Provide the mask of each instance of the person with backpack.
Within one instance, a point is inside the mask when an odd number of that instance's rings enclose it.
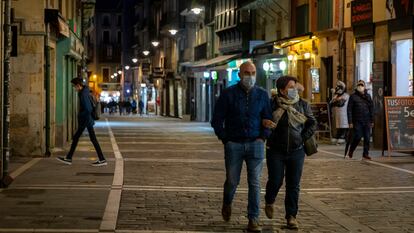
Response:
[[[266,157],[268,172],[268,180],[266,186],[265,203],[265,214],[271,220],[274,216],[274,204],[284,179],[286,184],[285,207],[285,218],[287,221],[287,228],[292,229],[298,229],[298,224],[296,217],[298,210],[298,205],[301,177],[303,169],[305,156],[304,142],[312,137],[316,129],[316,120],[311,110],[309,103],[299,97],[297,86],[297,78],[290,76],[282,76],[277,80],[276,84],[278,92],[277,98],[273,99],[272,106],[273,126],[263,122],[263,126],[273,130],[267,141],[267,146]]]
[[[71,80],[71,82],[74,88],[78,93],[80,105],[78,116],[78,128],[76,132],[73,136],[71,147],[69,153],[64,157],[58,157],[57,160],[65,164],[70,165],[72,164],[72,157],[74,153],[78,143],[79,139],[86,127],[88,131],[90,139],[94,146],[98,156],[98,160],[92,163],[92,166],[102,166],[107,165],[107,163],[95,134],[94,127],[94,120],[92,114],[93,110],[93,106],[92,99],[90,95],[89,88],[83,84],[83,80],[80,78],[75,78]]]

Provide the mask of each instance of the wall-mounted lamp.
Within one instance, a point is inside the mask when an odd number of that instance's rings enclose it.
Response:
[[[121,69],[120,71],[119,69],[118,74],[121,75],[122,73]]]
[[[118,76],[118,73],[114,73],[113,76],[116,77]]]
[[[116,76],[113,75],[111,75],[111,79],[112,79]]]
[[[170,29],[169,31],[171,35],[175,35],[178,31],[179,30],[174,29]]]
[[[292,55],[288,55],[287,57],[289,61],[292,61],[294,56]]]
[[[151,42],[154,47],[157,47],[159,44],[159,42],[157,41],[153,41]]]
[[[150,52],[148,50],[144,50],[142,53],[146,56],[148,56]]]
[[[130,68],[130,66],[126,65],[125,68],[125,70],[129,70]]]
[[[192,12],[197,15],[201,13],[202,9],[198,7],[195,7],[191,9]]]
[[[138,59],[136,58],[132,58],[132,61],[133,63],[137,63]]]
[[[311,56],[312,55],[308,52],[307,51],[304,55],[305,60],[306,59],[309,59]]]

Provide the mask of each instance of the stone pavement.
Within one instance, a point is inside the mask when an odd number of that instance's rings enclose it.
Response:
[[[246,232],[247,183],[245,171],[243,171],[240,185],[235,198],[232,218],[229,224],[223,221],[220,213],[224,175],[223,146],[215,137],[208,123],[183,122],[177,119],[154,117],[111,116],[97,123],[96,128],[98,139],[109,162],[108,166],[96,168],[88,164],[93,161],[95,152],[87,136],[82,138],[71,166],[61,164],[53,158],[65,152],[58,152],[51,158],[36,158],[32,160],[13,158],[11,166],[15,180],[9,188],[0,190],[0,232],[165,232]],[[301,190],[298,219],[301,232],[414,232],[414,156],[394,153],[392,158],[382,157],[380,151],[372,151],[373,161],[361,161],[361,151],[356,151],[354,159],[343,159],[344,146],[320,145],[319,153],[306,158]],[[262,211],[260,220],[263,226],[263,232],[295,232],[285,228],[283,197],[283,191],[276,200],[276,219],[268,220]],[[267,170],[263,169],[262,188],[266,182]]]

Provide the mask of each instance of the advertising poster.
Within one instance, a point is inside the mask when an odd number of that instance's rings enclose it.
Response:
[[[386,116],[387,136],[388,147],[390,151],[414,151],[414,97],[385,97],[385,112]]]
[[[320,102],[322,103],[311,103],[311,107],[313,114],[315,117],[317,121],[317,127],[316,132],[331,132],[331,128],[330,113],[328,107],[328,103],[324,102]]]

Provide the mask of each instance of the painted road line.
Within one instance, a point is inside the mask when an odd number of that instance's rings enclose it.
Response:
[[[217,150],[208,150],[190,149],[142,149],[138,150],[134,149],[123,149],[122,152],[127,153],[135,152],[136,153],[154,153],[159,152],[163,153],[180,152],[203,153],[223,153],[223,149]]]
[[[115,169],[113,181],[110,192],[108,198],[105,210],[100,227],[100,231],[106,232],[113,232],[116,228],[117,221],[120,205],[123,183],[124,163],[121,152],[120,152],[113,133],[107,118],[106,120],[105,118],[107,126],[115,157]]]
[[[97,229],[45,229],[27,228],[0,228],[0,232],[5,232],[9,233],[16,232],[22,232],[41,233],[61,233],[59,232],[66,233],[97,233],[100,231]]]
[[[380,166],[404,172],[414,175],[414,171],[409,170],[400,168],[385,164],[377,162],[370,160],[364,160],[365,162]],[[338,156],[343,158],[344,156],[340,154],[327,151],[323,150],[319,150],[319,151],[324,153],[333,155]]]
[[[11,173],[10,176],[11,177],[14,179],[18,176],[20,175],[33,166],[41,160],[43,158],[33,158],[33,159],[23,165]]]
[[[159,160],[161,159],[142,158],[125,158],[124,161],[138,162],[142,162],[161,163],[224,163],[223,159],[218,160],[208,159],[165,159]]]
[[[222,143],[215,141],[213,142],[162,142],[163,145],[216,145],[221,146],[222,144]],[[142,145],[157,145],[161,144],[160,142],[148,141],[130,141],[128,142],[118,142],[118,144],[123,144],[130,145],[128,144],[135,145],[137,144]]]
[[[339,224],[345,228],[349,230],[349,232],[360,232],[369,233],[374,232],[372,229],[362,224],[337,210],[333,209],[329,206],[321,201],[317,200],[317,199],[305,194],[301,196],[301,200],[324,215],[325,216],[326,216],[333,221]]]

